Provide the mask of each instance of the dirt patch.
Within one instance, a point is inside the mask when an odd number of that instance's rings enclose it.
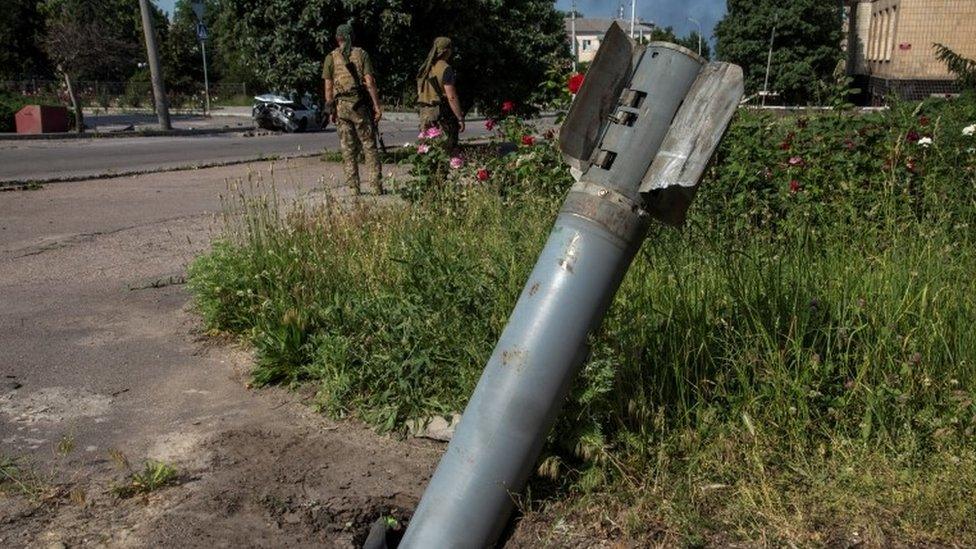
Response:
[[[122,481],[125,473],[103,458],[93,461],[91,472],[71,490],[62,490],[62,497],[51,501],[32,501],[18,495],[0,501],[0,544],[19,546],[62,544],[67,546],[82,545],[190,547],[232,546],[357,547],[363,542],[372,522],[385,515],[408,520],[443,446],[437,443],[388,439],[352,424],[329,425],[326,420],[306,415],[296,408],[281,413],[280,421],[224,431],[196,443],[190,438],[167,437],[160,443],[181,471],[181,484],[145,496],[122,501],[112,494],[111,487]],[[86,494],[80,503],[78,493]]]
[[[38,422],[59,422],[85,418],[97,418],[106,414],[109,410],[112,397],[77,388],[56,386],[41,388],[22,397],[23,387],[0,396],[0,413],[8,416],[8,420],[16,423],[31,424]]]

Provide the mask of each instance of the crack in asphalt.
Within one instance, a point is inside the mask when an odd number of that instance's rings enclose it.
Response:
[[[60,250],[94,241],[99,237],[115,235],[130,230],[144,228],[171,222],[211,216],[213,214],[205,212],[196,214],[177,216],[156,220],[146,223],[129,225],[109,230],[75,234],[66,236],[49,243],[38,245],[31,245],[14,249],[1,250],[3,254],[16,254],[20,252],[25,252],[6,259],[10,261],[37,256],[52,251]]]

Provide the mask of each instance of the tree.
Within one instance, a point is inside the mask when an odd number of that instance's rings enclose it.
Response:
[[[342,2],[326,0],[221,0],[221,19],[232,22],[233,30],[228,33],[235,44],[222,46],[270,87],[283,91],[321,91],[321,61],[335,46],[333,34],[336,26],[354,16],[358,43],[372,54],[381,90],[389,101],[411,101],[415,93],[414,77],[434,38],[443,35],[454,39],[460,93],[466,105],[476,104],[492,109],[508,98],[526,106],[540,99],[536,93],[550,66],[569,59],[562,19],[550,0],[499,0],[488,2],[477,0],[346,0]]]
[[[842,3],[834,1],[812,0],[794,0],[787,2],[776,0],[727,0],[728,12],[716,29],[718,58],[743,66],[746,78],[746,90],[753,93],[762,89],[765,75],[768,50],[772,29],[776,32],[770,75],[770,89],[779,92],[784,100],[793,103],[806,103],[817,99],[818,90],[824,89],[823,82],[832,81],[834,71],[843,55],[841,50],[842,28]]]
[[[699,36],[698,32],[693,30],[686,37],[678,37],[671,25],[666,27],[655,27],[650,34],[649,41],[662,41],[674,43],[685,47],[697,53],[699,45]],[[703,37],[700,42],[701,46],[701,55],[706,59],[711,59],[711,48],[707,40]]]
[[[44,32],[44,19],[36,0],[6,0],[0,14],[0,44],[4,44],[0,51],[0,80],[11,80],[27,76],[46,76],[51,74],[51,68],[42,47]]]
[[[964,57],[943,44],[936,43],[932,45],[936,51],[936,57],[945,64],[949,72],[956,76],[961,88],[965,90],[976,90],[976,60]]]
[[[114,9],[119,8],[117,0],[47,0],[44,5],[47,26],[44,47],[57,70],[64,80],[75,116],[76,129],[79,133],[84,131],[84,121],[81,103],[75,85],[81,77],[116,73],[120,67],[132,64],[136,47],[126,26],[117,25],[120,19]]]

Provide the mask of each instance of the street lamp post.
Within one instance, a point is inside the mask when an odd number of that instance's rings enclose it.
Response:
[[[765,106],[768,93],[769,78],[771,66],[771,61],[776,31],[776,27],[774,26],[771,33],[767,62],[764,84],[762,95],[762,106]]]
[[[688,17],[689,21],[697,25],[698,29],[698,55],[700,56],[702,53],[702,27],[700,21],[692,17]]]
[[[572,55],[573,53],[573,72],[575,73],[577,70],[578,57],[579,59],[576,32],[577,5],[575,0],[574,0],[572,4],[571,25]]]

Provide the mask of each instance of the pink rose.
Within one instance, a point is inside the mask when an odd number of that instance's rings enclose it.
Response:
[[[452,157],[450,160],[450,167],[453,169],[457,169],[461,168],[464,164],[463,158],[459,157]]]
[[[442,131],[436,127],[431,127],[426,130],[425,136],[430,139],[436,138],[442,135]]]
[[[417,152],[421,154],[425,154],[430,151],[430,146],[427,144],[422,144],[417,147]]]

